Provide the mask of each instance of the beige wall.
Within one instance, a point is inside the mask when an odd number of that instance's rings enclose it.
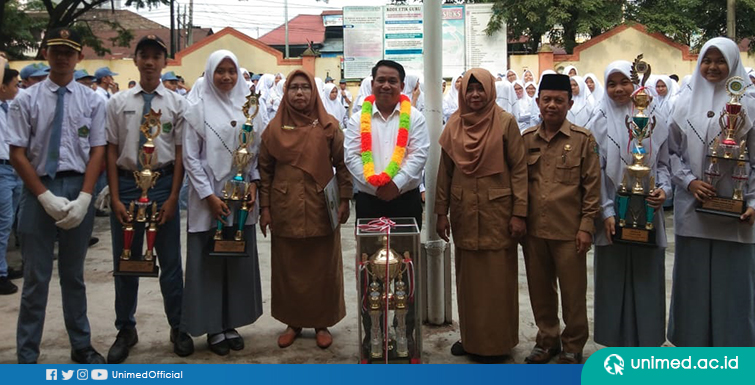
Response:
[[[633,61],[636,56],[641,53],[644,55],[644,60],[652,66],[652,72],[656,74],[669,74],[676,73],[681,78],[693,72],[696,65],[696,60],[683,60],[682,51],[634,28],[629,28],[597,44],[581,51],[578,61],[558,61],[558,55],[554,64],[554,69],[558,70],[569,65],[573,65],[578,69],[580,74],[594,73],[602,79],[604,71],[608,64],[616,60],[622,60]],[[520,75],[525,68],[538,70],[538,55],[513,55],[510,58],[511,67]],[[742,62],[745,67],[755,67],[755,55],[742,53]]]
[[[317,58],[315,62],[315,76],[320,78],[324,80],[329,73],[334,80],[336,84],[340,81],[341,75],[340,69],[341,57],[329,57],[327,58]]]
[[[521,77],[525,69],[528,69],[534,73],[537,78],[538,71],[538,55],[511,55],[509,60],[511,68]]]

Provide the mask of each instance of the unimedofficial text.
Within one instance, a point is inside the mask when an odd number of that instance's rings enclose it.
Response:
[[[179,379],[183,379],[183,371],[172,372],[160,371],[128,372],[130,371],[116,371],[114,370],[110,372],[113,379]]]

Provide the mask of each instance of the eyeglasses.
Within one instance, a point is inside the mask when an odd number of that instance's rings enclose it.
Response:
[[[288,87],[288,91],[291,92],[296,93],[300,91],[303,93],[309,93],[312,91],[312,87],[308,84],[303,84],[299,85],[291,85]]]

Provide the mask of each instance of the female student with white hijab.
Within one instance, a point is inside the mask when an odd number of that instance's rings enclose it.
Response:
[[[371,75],[362,80],[360,84],[360,88],[352,108],[352,114],[357,114],[361,113],[362,106],[365,98],[372,94],[372,85],[371,87],[372,79]]]
[[[580,127],[585,127],[591,116],[593,111],[593,106],[588,99],[590,93],[582,77],[578,76],[572,76],[570,80],[572,89],[572,96],[573,104],[569,111],[568,110],[567,118],[570,122]]]
[[[666,116],[670,114],[676,95],[679,91],[679,87],[677,83],[667,75],[652,75],[647,83],[648,88],[652,89],[655,103],[658,110]]]
[[[461,74],[453,77],[451,81],[449,90],[443,99],[443,112],[444,122],[448,121],[451,115],[458,110],[458,106],[459,90],[461,84],[462,76]]]
[[[517,100],[517,108],[519,112],[519,116],[517,116],[517,121],[520,131],[521,132],[528,128],[537,124],[538,123],[533,123],[539,115],[539,110],[533,98],[532,98],[525,92],[525,88],[521,80],[516,80],[513,86]]]
[[[324,85],[324,89],[321,95],[321,99],[326,111],[335,118],[339,123],[340,128],[344,129],[348,118],[343,103],[339,88],[333,83],[328,83]]]
[[[725,88],[726,80],[736,75],[747,79],[737,45],[727,38],[720,37],[709,40],[701,49],[696,67],[688,86],[681,91],[670,117],[670,149],[673,172],[673,181],[676,186],[674,208],[674,222],[676,238],[673,284],[667,339],[677,346],[755,346],[755,230],[752,225],[755,218],[755,173],[752,168],[755,163],[755,131],[752,126],[755,115],[755,87],[748,87],[740,101],[744,114],[744,124],[736,137],[737,141],[745,140],[749,153],[746,166],[749,177],[743,193],[748,208],[739,219],[695,212],[699,204],[713,196],[731,197],[733,189],[731,177],[721,178],[715,186],[705,183],[706,155],[713,140],[720,134],[719,117],[730,97]],[[719,162],[721,175],[734,171],[734,164],[729,171],[723,162]]]
[[[513,84],[506,80],[495,81],[496,97],[496,104],[507,112],[511,113],[518,121],[520,113],[517,97],[513,87]]]
[[[208,254],[216,226],[216,220],[225,217],[226,225],[234,224],[235,214],[220,198],[226,182],[235,171],[232,164],[233,151],[237,148],[241,126],[246,120],[241,108],[249,91],[239,69],[237,58],[231,51],[219,50],[209,56],[205,69],[203,89],[196,96],[196,100],[186,117],[187,125],[185,130],[183,159],[190,185],[189,194],[186,275],[183,303],[182,328],[195,337],[206,333],[210,350],[219,355],[226,355],[231,350],[241,350],[244,346],[243,339],[235,329],[253,323],[262,313],[262,302],[255,229],[258,213],[256,184],[252,183],[251,207],[244,229],[247,258],[212,257]],[[260,133],[264,128],[261,117],[257,115],[254,120],[254,140],[251,151],[254,155],[248,172],[249,180],[258,181],[257,158]]]
[[[579,75],[578,71],[575,66],[569,65],[565,67],[562,73],[571,77]]]
[[[594,266],[595,274],[594,339],[599,344],[614,347],[661,346],[665,341],[665,249],[667,244],[662,203],[671,194],[670,167],[668,148],[668,130],[664,118],[656,117],[656,125],[651,136],[643,141],[643,145],[651,153],[645,164],[650,167],[658,188],[646,201],[657,209],[653,223],[656,230],[656,244],[651,246],[638,246],[611,241],[616,227],[614,201],[618,187],[622,182],[628,164],[632,162],[628,149],[629,138],[625,122],[626,116],[631,116],[633,108],[630,96],[636,88],[630,79],[631,63],[627,61],[615,61],[605,69],[606,94],[587,126],[597,140],[601,166],[601,193],[602,219],[596,220]]]
[[[597,76],[592,73],[585,74],[584,80],[587,87],[590,92],[588,99],[591,104],[595,107],[600,105],[605,93],[604,87],[598,79]]]

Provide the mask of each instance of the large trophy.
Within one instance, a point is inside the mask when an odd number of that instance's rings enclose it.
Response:
[[[642,60],[643,55],[639,54],[635,60],[630,74],[632,82],[639,87],[632,95],[632,102],[636,111],[632,117],[626,116],[625,121],[629,137],[629,154],[633,162],[626,166],[623,178],[617,192],[615,203],[618,220],[614,240],[620,242],[633,243],[645,245],[655,245],[655,229],[653,223],[656,210],[648,204],[646,200],[656,189],[655,182],[651,167],[646,164],[651,158],[649,147],[644,146],[643,141],[651,137],[656,123],[656,117],[648,116],[645,112],[651,101],[651,96],[646,92],[645,84],[651,73],[651,66]]]
[[[227,218],[218,221],[212,244],[211,256],[231,257],[246,257],[246,241],[244,237],[244,227],[248,217],[249,211],[253,209],[248,202],[250,198],[253,182],[248,179],[248,169],[254,155],[249,149],[254,140],[254,129],[253,120],[259,112],[258,95],[250,92],[242,109],[247,121],[242,125],[238,135],[239,143],[233,155],[233,166],[236,170],[236,174],[227,181],[222,191],[222,199],[231,210],[235,210],[234,218],[237,222],[236,226],[226,226]],[[236,127],[237,121],[231,121],[232,127]],[[252,107],[254,112],[250,114]]]
[[[360,325],[359,334],[361,345],[360,362],[373,364],[405,363],[409,364],[421,362],[421,326],[419,312],[418,257],[419,231],[413,218],[382,218],[373,220],[358,219],[357,230],[357,263],[360,312]],[[401,255],[395,250],[402,250]]]
[[[157,231],[158,215],[157,202],[149,200],[148,191],[154,186],[161,173],[152,170],[157,161],[157,155],[154,140],[160,133],[161,127],[161,111],[156,112],[150,108],[150,113],[144,116],[145,120],[139,128],[146,140],[139,152],[139,161],[142,166],[142,170],[133,172],[137,187],[141,189],[141,195],[137,200],[130,203],[128,210],[128,221],[123,228],[123,250],[118,264],[113,275],[157,277],[160,269],[156,264],[156,256],[154,252],[154,247]],[[135,232],[134,227],[134,222],[144,225],[147,239],[147,249],[143,256],[133,252],[132,247]]]
[[[719,117],[720,133],[713,138],[707,155],[708,163],[704,173],[704,181],[710,184],[720,193],[720,186],[716,186],[725,178],[730,178],[733,186],[731,197],[715,196],[705,201],[696,210],[700,212],[738,218],[745,212],[747,207],[744,197],[744,192],[748,180],[749,154],[746,141],[741,138],[739,134],[745,123],[744,117],[745,113],[739,100],[745,94],[746,84],[743,78],[736,76],[728,79],[726,83],[726,89],[730,97]]]
[[[379,359],[392,354],[399,358],[405,358],[409,357],[408,339],[406,333],[406,317],[409,293],[407,293],[407,284],[404,280],[405,275],[412,262],[410,253],[406,251],[402,256],[392,249],[388,248],[386,236],[382,242],[383,246],[373,256],[362,253],[362,261],[371,279],[369,290],[366,294],[371,322],[370,341],[370,357]],[[396,321],[394,327],[388,327],[387,333],[382,329],[391,324],[380,318],[389,318],[390,313],[394,314]],[[413,279],[410,275],[408,279]],[[391,322],[394,317],[390,317]]]

